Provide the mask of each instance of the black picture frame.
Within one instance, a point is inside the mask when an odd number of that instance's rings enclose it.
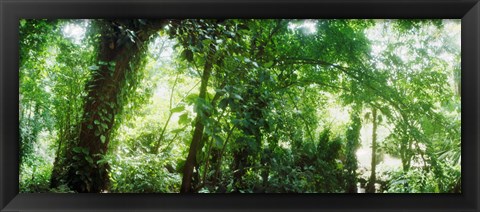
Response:
[[[1,66],[0,75],[0,211],[171,211],[278,211],[470,211],[480,211],[480,206],[480,147],[479,143],[480,101],[480,4],[478,0],[336,0],[178,0],[35,0],[0,0],[0,12],[1,16],[0,31]],[[439,19],[452,18],[461,19],[462,29],[461,59],[462,75],[462,194],[201,194],[193,195],[171,194],[54,194],[50,193],[32,194],[19,194],[18,179],[18,136],[19,132],[18,109],[18,19],[23,18],[120,18],[413,18],[417,19],[430,18]]]

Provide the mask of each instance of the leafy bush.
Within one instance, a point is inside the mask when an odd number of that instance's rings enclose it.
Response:
[[[443,193],[460,192],[461,187],[461,183],[460,179],[461,173],[459,167],[454,167],[442,165],[443,171],[442,176],[436,176],[434,170],[426,170],[418,168],[411,168],[408,172],[404,173],[403,171],[392,171],[386,174],[392,178],[387,185],[388,187],[386,192],[391,193]]]
[[[33,166],[27,167],[21,167],[20,174],[20,181],[19,183],[21,192],[26,193],[47,192],[49,191],[49,187],[52,168],[52,165],[34,164]]]
[[[181,176],[177,173],[170,173],[166,166],[167,164],[165,159],[153,154],[144,154],[146,155],[116,157],[116,159],[110,162],[111,169],[109,173],[111,184],[111,188],[110,192],[114,193],[118,192],[123,193],[171,193],[179,191],[181,180]]]

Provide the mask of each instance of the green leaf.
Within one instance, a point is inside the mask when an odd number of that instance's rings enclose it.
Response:
[[[103,158],[99,160],[95,163],[100,164],[104,164],[108,162],[109,161],[105,158]]]
[[[181,106],[178,106],[174,108],[173,108],[169,111],[172,113],[182,112],[185,108],[185,106],[183,105],[179,105]]]
[[[108,125],[104,123],[101,123],[101,126],[105,129],[103,130],[107,130],[108,129]]]
[[[243,98],[238,94],[232,93],[231,95],[234,99],[243,100]]]
[[[203,45],[205,46],[209,46],[212,42],[212,40],[208,39],[204,39],[202,42]]]
[[[264,67],[268,68],[272,67],[272,66],[274,62],[272,61],[270,61],[266,63],[265,62]]]
[[[86,148],[81,148],[82,152],[87,155],[89,154],[89,150]]]
[[[81,153],[82,152],[82,148],[80,147],[75,147],[71,150],[73,150],[73,152],[77,153]]]
[[[231,38],[235,37],[236,34],[234,32],[230,31],[224,31],[224,35],[225,33],[227,35]]]
[[[220,94],[221,95],[225,94],[227,91],[226,92],[225,88],[221,89],[215,89],[215,92]]]
[[[196,102],[199,96],[198,94],[192,94],[188,95],[185,99],[185,101],[189,103],[190,104],[192,104]]]
[[[26,22],[26,20],[25,19],[21,19],[20,22],[20,26],[23,27],[25,26]]]
[[[181,128],[177,129],[171,131],[172,134],[176,134],[181,132],[185,130],[185,128]]]
[[[213,100],[214,96],[215,95],[209,92],[207,92],[206,95],[206,99],[211,100]]]
[[[215,140],[215,145],[216,147],[220,147],[223,146],[223,140],[220,136],[216,135],[213,135],[213,137]]]
[[[192,62],[193,60],[193,52],[191,50],[187,49],[182,52],[182,55],[188,62]]]
[[[95,65],[91,65],[93,66],[89,66],[88,69],[94,71],[99,70],[100,67]]]
[[[219,103],[218,107],[222,109],[225,109],[227,106],[229,102],[229,99],[227,98],[223,98],[225,99],[222,99]]]
[[[92,158],[89,156],[85,156],[85,160],[89,162],[91,164],[93,164],[94,163]]]
[[[188,114],[187,113],[183,113],[183,114],[179,116],[178,124],[183,125],[183,124],[187,124],[189,122],[188,118]]]
[[[100,138],[102,143],[105,143],[106,137],[103,135],[101,135]]]

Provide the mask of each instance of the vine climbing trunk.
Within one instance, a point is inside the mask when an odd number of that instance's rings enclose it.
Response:
[[[165,21],[151,21],[147,22],[136,20],[104,20],[94,23],[100,36],[97,59],[97,64],[91,66],[92,76],[86,85],[87,96],[85,98],[82,118],[79,124],[80,132],[71,139],[75,141],[72,149],[67,150],[67,160],[62,165],[67,165],[68,169],[60,177],[68,184],[70,188],[78,192],[100,192],[108,187],[108,164],[101,161],[108,149],[111,133],[117,116],[121,111],[127,99],[125,94],[129,88],[133,90],[138,80],[136,73],[141,67],[141,56],[145,49],[145,42],[164,25]]]

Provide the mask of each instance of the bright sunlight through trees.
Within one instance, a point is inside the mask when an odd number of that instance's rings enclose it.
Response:
[[[137,19],[127,20],[45,20],[21,19],[20,24],[20,106],[20,192],[88,193],[461,193],[461,115],[460,20],[336,20],[236,19],[216,20],[212,19],[158,20]]]

